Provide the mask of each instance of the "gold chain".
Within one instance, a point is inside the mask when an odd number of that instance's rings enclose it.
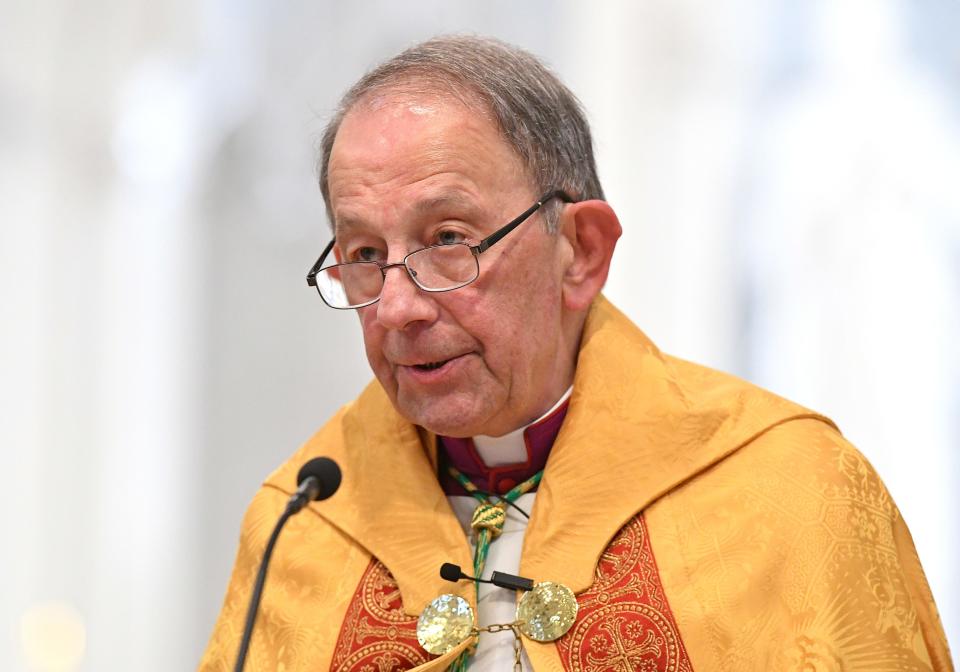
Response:
[[[493,624],[483,627],[474,628],[471,633],[472,636],[479,636],[480,632],[495,633],[510,630],[514,636],[514,661],[513,672],[522,672],[522,657],[523,645],[521,635],[519,628],[524,622],[519,620],[512,623],[506,624]]]
[[[522,654],[523,646],[519,629],[517,625],[513,625],[512,628],[515,639],[514,642],[514,652],[515,656],[514,661],[514,672],[522,672]]]

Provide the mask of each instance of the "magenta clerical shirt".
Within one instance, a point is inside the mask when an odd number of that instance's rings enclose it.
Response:
[[[469,478],[477,487],[490,493],[503,494],[544,468],[550,451],[565,417],[568,405],[568,397],[546,415],[524,429],[523,438],[526,455],[526,461],[489,466],[480,455],[472,438],[455,438],[438,436],[438,442],[440,470],[439,480],[446,495],[468,495],[458,482],[447,473],[447,466],[451,465]]]

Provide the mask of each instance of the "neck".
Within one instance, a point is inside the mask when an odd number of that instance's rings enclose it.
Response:
[[[501,494],[545,467],[550,450],[563,422],[572,388],[569,388],[546,413],[532,423],[499,437],[480,436],[469,438],[438,437],[438,447],[440,451],[440,480],[446,494],[465,494],[462,488],[447,472],[447,467],[451,465],[464,474],[481,490]]]
[[[480,435],[472,437],[476,452],[486,467],[494,467],[525,462],[528,456],[528,452],[525,444],[525,434],[528,428],[534,427],[550,417],[556,410],[568,400],[572,391],[570,386],[564,393],[553,405],[550,409],[531,423],[499,437]]]

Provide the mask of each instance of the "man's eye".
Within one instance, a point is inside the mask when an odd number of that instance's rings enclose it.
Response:
[[[447,245],[465,242],[465,236],[459,232],[451,230],[441,230],[435,235],[436,245]]]
[[[383,254],[377,248],[371,247],[360,247],[351,253],[351,261],[379,261],[383,259]]]

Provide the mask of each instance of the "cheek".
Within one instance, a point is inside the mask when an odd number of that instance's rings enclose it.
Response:
[[[515,337],[518,348],[522,350],[520,355],[528,360],[531,366],[536,366],[534,362],[546,358],[552,360],[556,355],[557,340],[560,333],[562,295],[560,283],[548,273],[531,274],[524,278],[519,286],[526,288],[518,296],[514,307],[517,322]]]
[[[379,377],[385,365],[385,360],[382,352],[383,334],[383,329],[379,327],[373,307],[358,310],[365,349],[368,361],[375,374]]]
[[[560,305],[560,286],[548,274],[525,272],[518,272],[510,277],[507,283],[492,283],[477,294],[476,301],[463,307],[472,310],[469,329],[485,348],[485,359],[489,367],[501,376],[537,367],[536,360],[554,356],[553,349],[559,327]]]
[[[538,336],[547,337],[552,333],[548,327],[552,326],[551,321],[560,308],[562,295],[560,283],[546,263],[536,268],[528,268],[518,274],[513,288],[514,294],[513,308],[518,312],[527,327],[536,331]]]

